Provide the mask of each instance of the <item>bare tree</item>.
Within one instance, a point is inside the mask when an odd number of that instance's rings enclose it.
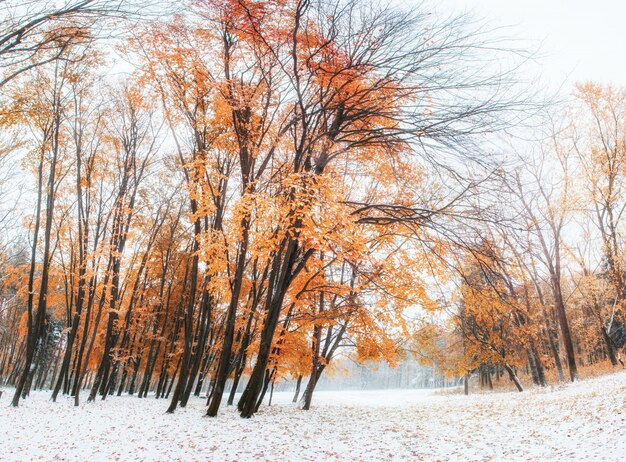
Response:
[[[576,196],[573,190],[571,170],[571,150],[559,144],[555,133],[548,142],[548,146],[543,145],[535,167],[530,162],[525,175],[518,173],[513,188],[524,210],[528,227],[539,248],[538,258],[546,270],[557,314],[568,365],[571,381],[575,381],[578,377],[575,353],[568,318],[562,280],[564,248],[564,234],[575,205]],[[547,175],[548,170],[553,175]]]

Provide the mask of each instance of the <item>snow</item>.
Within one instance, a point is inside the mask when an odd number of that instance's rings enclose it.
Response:
[[[439,394],[417,390],[316,392],[312,410],[304,412],[291,403],[291,393],[275,393],[272,407],[264,406],[253,419],[240,419],[232,407],[226,408],[214,419],[204,417],[204,399],[192,398],[186,408],[171,415],[163,413],[169,403],[154,398],[112,397],[75,408],[70,398],[61,398],[56,404],[49,401],[49,392],[35,392],[16,409],[10,407],[11,389],[0,399],[0,461],[46,460],[95,461],[375,461],[518,461],[624,460],[626,452],[626,375],[625,371],[568,385],[517,392],[491,392],[464,396],[460,394]]]

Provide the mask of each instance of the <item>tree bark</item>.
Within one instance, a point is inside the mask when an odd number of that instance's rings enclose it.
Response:
[[[510,380],[513,381],[516,387],[519,392],[523,392],[523,388],[513,368],[507,363],[505,363],[504,366],[507,371],[509,375]]]

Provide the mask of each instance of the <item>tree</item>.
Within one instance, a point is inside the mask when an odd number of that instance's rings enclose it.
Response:
[[[515,192],[522,205],[526,215],[528,229],[532,232],[533,238],[537,240],[540,251],[539,258],[547,271],[550,286],[557,314],[563,342],[565,349],[571,382],[578,378],[578,373],[573,342],[568,320],[562,282],[563,234],[573,207],[573,202],[577,199],[573,191],[570,171],[571,153],[567,148],[560,145],[556,138],[552,138],[552,147],[556,158],[553,167],[560,168],[560,177],[551,182],[544,177],[545,169],[550,161],[548,155],[543,151],[536,170],[529,172],[530,183],[535,191],[531,193],[519,174],[516,179]]]
[[[62,154],[62,124],[65,101],[64,92],[68,77],[65,66],[61,63],[54,68],[51,75],[40,73],[34,83],[32,99],[19,100],[20,112],[26,113],[26,121],[39,136],[35,151],[37,155],[35,162],[37,166],[37,202],[33,228],[30,269],[28,274],[27,327],[26,354],[23,369],[17,383],[12,405],[17,407],[20,399],[28,394],[29,387],[36,370],[35,355],[41,353],[41,344],[46,314],[52,247],[52,231],[56,194],[59,186],[58,171],[59,158]],[[37,297],[35,301],[35,272],[38,265],[38,243],[42,238],[43,248],[41,256],[41,272]],[[43,225],[43,235],[40,237],[40,230]]]
[[[4,86],[24,73],[38,67],[60,60],[80,60],[74,51],[78,48],[82,48],[94,39],[92,31],[102,18],[125,14],[121,5],[127,2],[118,0],[67,0],[60,4],[46,0],[42,1],[34,0],[21,1],[9,0],[0,5],[0,60],[0,87]]]
[[[626,175],[625,161],[626,147],[625,141],[626,115],[623,108],[626,100],[626,92],[622,89],[590,83],[577,85],[575,94],[578,104],[572,109],[566,140],[571,143],[582,168],[581,182],[586,185],[587,193],[591,206],[586,212],[599,235],[602,243],[602,254],[607,277],[613,288],[613,301],[607,300],[601,301],[592,295],[591,311],[596,318],[610,358],[613,365],[617,365],[615,346],[609,335],[616,319],[620,318],[618,306],[624,298],[623,242],[622,217],[626,202],[624,202],[624,191]],[[585,276],[590,276],[590,270],[583,261]]]

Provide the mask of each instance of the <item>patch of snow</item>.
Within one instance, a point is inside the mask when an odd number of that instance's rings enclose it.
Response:
[[[626,452],[626,371],[545,389],[534,388],[524,392],[440,395],[420,390],[403,390],[316,392],[311,411],[303,411],[291,402],[292,393],[275,393],[272,407],[264,407],[251,419],[240,419],[234,407],[224,407],[217,418],[204,417],[205,399],[192,398],[185,409],[179,409],[173,414],[164,414],[168,401],[151,398],[113,397],[75,407],[71,398],[61,397],[56,404],[49,401],[49,392],[37,392],[13,409],[5,399],[0,401],[0,460],[5,461],[239,461],[600,461],[622,461]]]

